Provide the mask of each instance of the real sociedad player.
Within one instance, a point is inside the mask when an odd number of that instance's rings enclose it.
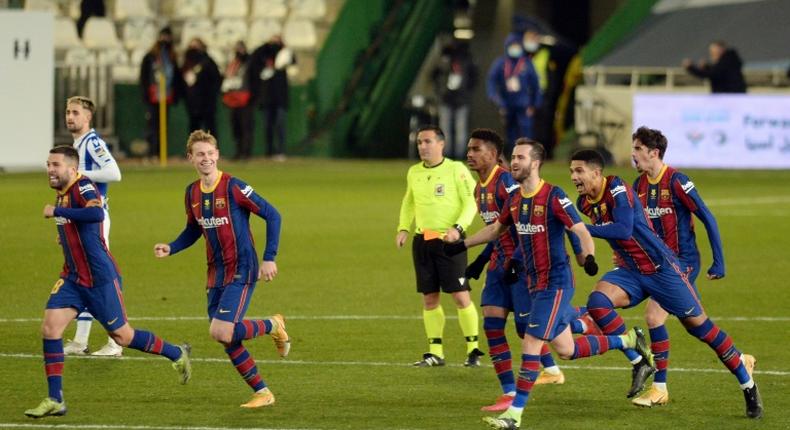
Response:
[[[599,280],[588,300],[588,310],[605,333],[616,334],[625,331],[624,322],[614,309],[635,306],[650,297],[665,310],[678,318],[689,333],[711,347],[723,363],[735,376],[744,394],[747,417],[760,418],[764,412],[761,397],[743,355],[735,346],[733,340],[706,315],[694,285],[690,282],[676,255],[654,232],[634,190],[617,176],[603,176],[604,159],[599,152],[592,150],[580,150],[572,155],[570,166],[571,179],[579,194],[577,206],[591,221],[587,228],[593,236],[607,240],[615,253],[618,265]],[[653,370],[653,363],[645,363],[651,372],[638,372],[636,367],[629,396],[637,395]]]
[[[207,293],[211,337],[225,347],[225,351],[238,372],[254,392],[252,398],[240,406],[244,408],[258,408],[274,404],[275,398],[260,375],[254,360],[241,342],[266,334],[271,336],[280,355],[284,358],[290,351],[290,342],[282,315],[276,314],[267,319],[244,320],[257,280],[272,281],[278,273],[275,257],[278,251],[281,221],[279,212],[242,180],[218,170],[219,151],[216,139],[208,132],[197,130],[190,134],[187,145],[187,157],[199,174],[199,179],[186,188],[185,205],[187,221],[184,229],[177,239],[169,244],[159,243],[154,246],[155,256],[161,258],[174,254],[192,245],[202,234],[206,243],[208,272]],[[249,214],[255,214],[266,221],[266,245],[262,260],[259,264],[249,223]]]
[[[93,181],[102,197],[102,206],[105,212],[105,217],[103,223],[103,233],[106,244],[109,248],[110,220],[108,202],[108,182],[121,182],[121,172],[106,143],[91,126],[96,110],[95,104],[90,98],[82,96],[75,96],[67,99],[65,116],[66,126],[74,139],[73,146],[79,152],[79,173]],[[64,346],[64,352],[68,355],[85,355],[89,350],[88,342],[93,319],[89,312],[81,312],[77,317],[75,338]],[[98,356],[121,356],[123,349],[109,336],[107,344],[90,354]]]
[[[697,245],[692,213],[705,225],[713,257],[713,262],[706,274],[708,280],[716,280],[725,277],[725,268],[722,243],[716,220],[703,201],[695,185],[688,176],[664,163],[663,158],[668,146],[667,140],[661,131],[642,126],[632,136],[632,157],[636,170],[641,174],[634,182],[633,187],[652,224],[654,231],[679,258],[681,269],[685,271],[690,282],[694,285],[701,268],[700,254]],[[669,334],[664,324],[669,314],[652,299],[648,299],[645,316],[650,333],[651,349],[654,354],[657,369],[651,388],[632,400],[635,405],[649,407],[668,404],[669,398],[666,381],[670,347]],[[756,361],[753,356],[743,353],[742,359],[750,374]]]
[[[60,277],[51,290],[42,325],[43,351],[48,387],[48,395],[37,407],[24,411],[25,415],[34,418],[64,415],[67,411],[62,388],[62,377],[64,365],[64,356],[62,335],[69,322],[74,319],[79,311],[86,309],[96,317],[115,341],[120,345],[152,354],[165,356],[173,362],[173,367],[179,372],[181,383],[186,384],[191,376],[189,345],[177,346],[163,340],[151,332],[135,329],[128,323],[121,288],[121,278],[115,261],[104,241],[102,229],[105,213],[102,207],[102,197],[93,181],[78,173],[79,155],[72,146],[59,146],[50,150],[47,162],[47,171],[50,187],[58,191],[56,205],[45,204],[43,212],[45,218],[54,218],[65,260]]]

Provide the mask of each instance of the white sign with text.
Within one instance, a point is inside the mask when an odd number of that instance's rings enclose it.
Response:
[[[714,95],[666,94],[638,94],[634,96],[633,121],[634,130],[642,125],[661,130],[670,142],[664,160],[670,165],[678,167],[709,168],[775,169],[790,168],[790,95],[718,94]]]

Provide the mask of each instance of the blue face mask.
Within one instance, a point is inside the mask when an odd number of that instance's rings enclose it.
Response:
[[[508,47],[507,52],[508,56],[512,58],[517,58],[523,55],[523,50],[517,45],[512,45]]]

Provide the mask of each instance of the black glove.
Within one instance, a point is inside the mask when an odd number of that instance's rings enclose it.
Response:
[[[598,272],[598,266],[595,260],[594,255],[590,254],[586,256],[584,263],[584,269],[586,274],[590,276],[595,276]]]
[[[463,240],[458,241],[453,243],[443,243],[443,249],[444,253],[448,256],[454,256],[466,252],[467,248]]]
[[[511,260],[510,267],[505,270],[504,280],[507,285],[511,285],[515,283],[519,280],[520,273],[523,271],[523,265],[520,261],[516,260]]]
[[[482,272],[485,268],[491,257],[480,254],[466,269],[465,274],[466,279],[479,279]]]

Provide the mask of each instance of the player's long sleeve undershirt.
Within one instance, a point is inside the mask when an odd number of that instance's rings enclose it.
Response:
[[[598,225],[586,224],[587,229],[593,237],[614,240],[627,240],[632,236],[633,230],[633,208],[626,204],[618,204],[612,210],[612,218],[616,221],[602,225]]]
[[[66,218],[73,221],[89,223],[90,222],[100,222],[104,220],[104,210],[99,206],[91,206],[93,207],[75,208],[56,207],[54,210],[54,216]]]

